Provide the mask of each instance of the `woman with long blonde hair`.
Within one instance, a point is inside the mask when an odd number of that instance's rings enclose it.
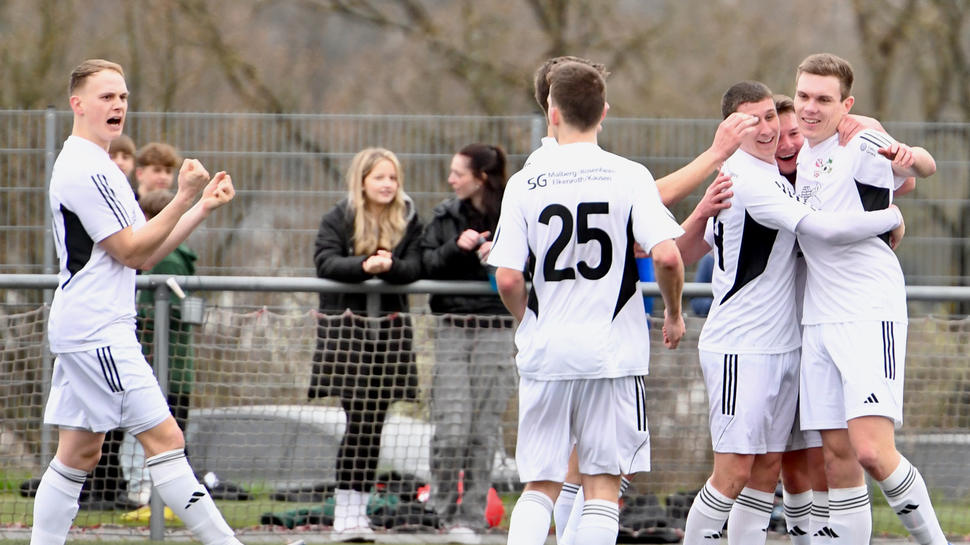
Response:
[[[412,346],[412,330],[406,294],[381,294],[379,316],[367,317],[366,293],[320,293],[317,346],[314,356],[309,398],[339,396],[347,418],[347,426],[337,458],[334,522],[334,532],[347,539],[370,535],[372,531],[366,513],[368,493],[374,482],[380,449],[381,432],[390,403],[401,400],[414,400],[417,396],[417,373]],[[354,157],[347,172],[348,195],[323,216],[315,244],[314,258],[318,277],[356,284],[374,277],[395,284],[410,283],[421,275],[421,258],[418,244],[422,228],[413,204],[403,189],[403,172],[398,158],[385,148],[367,148]]]

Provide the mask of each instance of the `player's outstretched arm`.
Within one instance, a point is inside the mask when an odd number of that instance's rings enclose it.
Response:
[[[671,349],[676,348],[685,332],[685,326],[682,314],[681,301],[684,279],[684,269],[679,250],[673,240],[665,240],[654,246],[650,251],[654,266],[656,278],[665,306],[665,320],[663,329],[664,345]]]
[[[936,171],[935,159],[927,150],[921,147],[911,147],[899,141],[890,146],[879,150],[880,154],[892,161],[894,173],[899,176],[925,178],[933,175]],[[884,133],[888,133],[878,120],[872,117],[850,114],[843,117],[838,127],[839,144],[844,146],[859,132],[866,129],[872,129]]]
[[[495,273],[496,285],[502,302],[517,321],[521,322],[523,318],[527,303],[527,295],[524,274],[520,271],[514,269],[502,267],[498,267]]]
[[[680,169],[656,181],[663,204],[668,207],[681,201],[697,188],[711,173],[719,169],[722,163],[734,153],[740,145],[742,138],[755,129],[757,117],[735,111],[719,124],[712,145],[692,161]]]
[[[795,231],[798,236],[807,236],[820,239],[827,243],[836,245],[847,244],[896,230],[903,221],[902,214],[895,205],[891,204],[887,209],[874,211],[836,212],[815,211],[805,216],[796,226]]]

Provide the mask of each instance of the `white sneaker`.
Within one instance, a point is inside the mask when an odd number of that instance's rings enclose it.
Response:
[[[454,544],[473,545],[480,544],[482,540],[481,536],[472,529],[464,526],[454,526],[447,530],[448,543]]]

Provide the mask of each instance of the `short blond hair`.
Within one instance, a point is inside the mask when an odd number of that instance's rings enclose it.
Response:
[[[84,61],[73,70],[70,77],[69,91],[69,95],[73,96],[78,88],[83,85],[87,78],[99,72],[106,70],[112,70],[124,77],[123,68],[119,64],[109,61],[101,59],[89,59]]]

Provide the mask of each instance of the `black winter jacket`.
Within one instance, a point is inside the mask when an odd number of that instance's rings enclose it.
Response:
[[[428,278],[442,280],[467,280],[488,281],[488,268],[480,262],[476,251],[466,251],[458,247],[457,240],[460,234],[469,227],[469,222],[464,213],[461,201],[453,197],[436,206],[421,238],[420,245],[424,275]],[[435,294],[430,297],[429,305],[434,313],[505,315],[509,313],[497,295],[473,295]],[[493,234],[496,226],[491,225],[489,229]]]
[[[364,272],[361,265],[368,256],[353,255],[353,214],[348,208],[348,199],[344,199],[323,216],[315,243],[314,260],[318,277],[343,282],[358,283],[375,277]],[[418,243],[422,229],[420,221],[409,201],[410,220],[407,225],[404,237],[392,251],[393,264],[390,270],[376,277],[392,284],[405,284],[417,280],[421,274],[421,257]],[[347,309],[359,314],[366,314],[366,293],[321,293],[319,299],[319,310],[324,313],[339,313]],[[397,312],[408,312],[407,294],[382,294],[380,309],[382,315]]]

